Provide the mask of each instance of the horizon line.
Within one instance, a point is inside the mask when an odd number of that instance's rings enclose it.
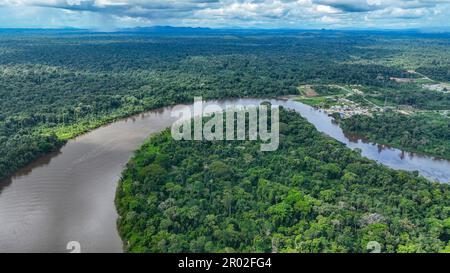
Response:
[[[94,33],[107,33],[134,32],[149,30],[159,30],[163,31],[163,29],[180,30],[205,31],[209,31],[213,32],[218,31],[239,31],[272,32],[283,31],[287,32],[292,31],[311,31],[318,32],[316,31],[324,32],[328,31],[331,32],[335,31],[350,32],[381,32],[390,33],[407,32],[421,34],[450,34],[450,26],[434,27],[435,28],[427,27],[405,28],[372,28],[368,27],[362,28],[292,28],[281,27],[273,28],[249,27],[207,27],[185,26],[157,25],[153,26],[144,26],[130,27],[107,29],[109,30],[98,28],[81,28],[68,26],[64,27],[4,27],[0,26],[0,31],[78,31],[82,31]]]

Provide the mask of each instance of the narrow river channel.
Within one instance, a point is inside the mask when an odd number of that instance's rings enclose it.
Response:
[[[70,141],[58,151],[41,158],[15,174],[12,178],[0,182],[0,252],[71,252],[65,248],[68,242],[75,241],[80,243],[82,252],[122,252],[122,243],[116,229],[117,215],[114,204],[115,190],[123,168],[133,153],[149,135],[170,126],[175,120],[171,115],[172,107],[166,107],[112,123],[92,131]],[[269,100],[273,104],[296,110],[319,130],[344,143],[352,149],[360,148],[362,155],[393,168],[412,171],[417,170],[422,175],[432,180],[443,182],[450,182],[450,161],[403,152],[399,150],[382,146],[346,136],[327,114],[304,104],[287,100]],[[256,105],[265,100],[259,99],[232,99],[213,102],[222,106],[229,105]]]

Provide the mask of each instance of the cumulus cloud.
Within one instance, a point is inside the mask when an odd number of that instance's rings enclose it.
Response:
[[[159,25],[229,27],[241,26],[274,27],[341,27],[368,26],[377,24],[381,27],[388,27],[397,23],[415,25],[445,25],[450,23],[444,18],[450,16],[450,0],[0,0],[0,26],[6,21],[19,22],[26,19],[20,17],[23,12],[10,12],[16,10],[22,11],[27,9],[37,13],[47,12],[50,20],[77,27],[81,24],[77,21],[98,19],[92,23],[93,28],[99,19],[117,27],[126,26]],[[72,19],[64,21],[64,16]],[[85,22],[85,26],[91,23]],[[75,19],[78,15],[79,20]]]

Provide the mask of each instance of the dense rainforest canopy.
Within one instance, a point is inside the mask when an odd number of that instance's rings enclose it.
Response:
[[[289,31],[254,32],[238,31],[198,33],[182,31],[166,35],[159,33],[97,33],[73,31],[0,31],[0,180],[37,157],[60,147],[66,140],[115,119],[163,106],[192,101],[195,95],[206,99],[232,97],[272,97],[299,94],[302,86],[316,86],[316,95],[326,97],[344,97],[363,106],[392,109],[372,115],[356,115],[340,122],[345,130],[385,144],[449,158],[449,126],[450,38],[448,34],[435,34],[331,31]],[[282,111],[281,146],[276,152],[262,153],[258,142],[175,142],[167,131],[151,138],[129,163],[118,188],[116,203],[120,214],[119,227],[127,252],[366,252],[368,242],[377,241],[384,252],[450,252],[449,185],[433,183],[413,173],[391,170],[365,158],[318,132],[295,112]],[[422,85],[442,81],[444,88]],[[413,109],[414,115],[399,115],[405,109]],[[360,90],[349,95],[345,89]]]
[[[119,229],[127,251],[134,252],[367,252],[368,243],[374,241],[380,243],[382,252],[429,252],[450,251],[450,185],[431,182],[413,173],[392,170],[362,157],[342,144],[320,133],[310,124],[295,112],[282,110],[280,116],[281,141],[279,149],[274,152],[260,152],[260,143],[253,141],[174,141],[168,130],[152,137],[142,147],[128,164],[118,188],[116,203],[120,215]]]
[[[208,98],[255,96],[277,96],[297,93],[299,84],[358,84],[389,91],[394,98],[396,89],[404,93],[397,97],[401,102],[431,108],[448,109],[449,96],[434,92],[409,92],[388,77],[416,77],[405,69],[414,69],[440,80],[450,80],[447,71],[450,66],[449,37],[445,35],[423,35],[403,33],[392,34],[366,32],[300,31],[261,33],[227,32],[200,34],[196,33],[167,35],[139,33],[82,33],[75,31],[0,31],[0,177],[5,177],[39,155],[58,148],[67,139],[114,119],[162,106],[191,100],[195,94]],[[372,95],[384,100],[385,96],[377,92]]]

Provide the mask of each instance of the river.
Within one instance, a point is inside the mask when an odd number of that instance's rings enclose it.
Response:
[[[121,173],[130,157],[149,135],[170,126],[176,119],[170,116],[173,107],[166,107],[114,122],[71,140],[58,151],[40,158],[18,172],[11,178],[0,182],[0,252],[71,252],[65,248],[70,241],[80,242],[81,252],[122,252],[122,243],[116,228],[117,214],[114,204],[115,191]],[[296,110],[320,131],[344,143],[352,149],[360,148],[362,155],[395,169],[416,170],[422,175],[430,179],[442,182],[450,182],[450,162],[432,157],[413,154],[356,139],[345,135],[327,114],[304,104],[288,100],[270,100],[272,104]],[[231,99],[211,102],[221,105],[256,105],[264,100],[258,99]]]

